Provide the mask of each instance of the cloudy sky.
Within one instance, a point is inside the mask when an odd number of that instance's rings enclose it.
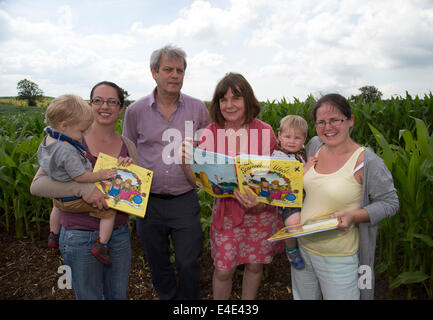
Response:
[[[47,96],[56,96],[66,93],[75,93],[87,99],[91,86],[102,80],[114,81],[131,94],[130,99],[136,99],[150,92],[155,87],[149,68],[149,59],[153,50],[169,43],[182,47],[187,53],[188,66],[186,71],[183,92],[210,101],[216,83],[229,71],[240,72],[247,78],[260,100],[303,99],[310,93],[317,96],[322,93],[338,92],[346,96],[359,93],[358,88],[369,84],[379,88],[386,98],[395,95],[404,96],[406,91],[413,95],[423,95],[433,90],[433,0],[378,1],[336,0],[150,0],[94,0],[90,1],[56,0],[0,0],[0,96],[13,96],[17,94],[16,83],[25,78],[37,83]]]

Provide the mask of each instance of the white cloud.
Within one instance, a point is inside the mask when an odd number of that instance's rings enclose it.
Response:
[[[39,84],[46,94],[55,96],[67,92],[74,92],[87,97],[91,85],[102,80],[111,80],[128,90],[134,100],[152,90],[154,83],[149,70],[149,58],[153,50],[170,42],[183,47],[188,55],[188,65],[184,87],[186,93],[209,100],[217,82],[227,71],[241,72],[250,81],[259,99],[279,99],[293,96],[303,99],[311,92],[336,91],[346,95],[355,94],[362,85],[376,85],[386,96],[405,93],[406,88],[421,94],[432,90],[433,70],[433,4],[429,0],[389,1],[322,0],[318,1],[288,0],[232,0],[227,2],[198,0],[190,2],[176,14],[170,13],[173,18],[164,23],[149,24],[144,12],[142,20],[131,20],[128,28],[113,28],[114,20],[104,21],[105,12],[98,12],[97,19],[89,22],[110,24],[110,29],[117,32],[82,33],[78,30],[91,30],[91,27],[79,28],[87,20],[80,20],[80,12],[73,1],[46,9],[53,13],[38,19],[34,16],[15,14],[4,5],[0,6],[0,95],[16,95],[16,83],[26,77]],[[171,9],[165,2],[161,1],[161,10],[146,14],[159,15]],[[129,19],[123,12],[121,19]],[[105,30],[99,24],[97,30]],[[98,3],[98,11],[103,7]]]
[[[394,68],[415,67],[419,64],[431,67],[433,63],[433,49],[432,6],[422,6],[412,1],[369,1],[365,2],[351,1],[322,1],[310,9],[311,2],[300,1],[282,2],[274,1],[271,5],[276,6],[273,15],[266,21],[263,29],[254,31],[250,44],[254,46],[265,46],[275,48],[273,59],[263,66],[260,71],[279,82],[287,81],[288,87],[295,86],[295,91],[300,92],[302,87],[309,88],[312,92],[327,88],[338,90],[347,95],[369,81],[380,87],[382,84],[387,91],[386,94],[392,94],[390,87],[381,82],[378,74],[388,72]]]
[[[87,97],[89,89],[97,81],[114,79],[119,83],[128,83],[133,79],[137,86],[148,82],[137,79],[137,72],[144,74],[145,70],[142,60],[128,59],[128,54],[124,52],[136,45],[136,39],[127,34],[93,35],[81,35],[74,31],[71,9],[67,6],[60,6],[57,11],[60,15],[55,23],[47,21],[33,23],[21,17],[12,18],[5,11],[0,11],[0,24],[7,26],[9,37],[1,37],[2,44],[0,48],[0,69],[4,75],[8,73],[7,81],[3,80],[0,89],[6,95],[13,95],[16,91],[16,83],[24,77],[30,78],[41,86],[47,95],[59,95],[65,92],[73,92]]]
[[[74,25],[73,24],[72,11],[70,7],[71,6],[65,5],[61,6],[60,6],[57,11],[59,16],[58,17],[58,24],[67,30],[69,30],[73,29]]]
[[[226,60],[224,55],[220,54],[212,53],[206,50],[203,50],[189,59],[188,61],[188,65],[185,79],[183,89],[187,94],[194,94],[207,100],[211,99],[217,82],[217,78],[221,76],[221,70],[229,70],[229,65]]]

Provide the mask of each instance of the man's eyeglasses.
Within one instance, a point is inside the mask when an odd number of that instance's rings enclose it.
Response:
[[[333,127],[337,127],[341,126],[344,121],[349,119],[330,119],[329,122],[323,121],[324,120],[318,121],[315,124],[315,126],[318,128],[323,128],[328,124]]]
[[[108,106],[113,107],[121,104],[120,103],[120,102],[114,99],[110,99],[104,100],[100,98],[95,98],[91,100],[91,104],[93,104],[97,106],[101,106],[106,102]]]

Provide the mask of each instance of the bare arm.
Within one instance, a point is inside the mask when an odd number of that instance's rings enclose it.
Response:
[[[313,157],[308,158],[308,160],[306,164],[305,163],[303,173],[305,174],[311,167],[315,166],[318,160],[317,157],[311,156]]]
[[[79,176],[74,178],[74,181],[81,183],[90,183],[94,182],[107,180],[116,176],[117,172],[117,170],[109,169],[102,169],[95,172],[86,172],[83,174]]]
[[[193,156],[191,152],[191,149],[188,149],[193,147],[192,139],[188,138],[186,138],[182,143],[180,148],[179,151],[179,155],[182,160],[182,166],[186,177],[188,181],[193,187],[197,187],[196,184],[194,174],[191,168],[190,164],[193,163],[192,158],[193,160]],[[187,145],[190,148],[186,148]]]
[[[183,164],[183,169],[186,177],[188,181],[193,187],[197,187],[196,184],[193,171],[192,170],[189,164]]]
[[[79,183],[74,181],[66,182],[59,182],[52,179],[40,168],[39,168],[30,186],[30,193],[36,196],[48,198],[57,198],[74,196],[81,197],[90,204],[94,204],[99,208],[109,208],[105,200],[108,196],[103,194],[93,183]]]
[[[41,197],[52,198],[68,197],[72,196],[83,197],[84,200],[90,196],[93,191],[96,187],[93,183],[79,183],[74,181],[66,182],[59,182],[52,179],[40,168],[39,168],[34,177],[30,187],[30,194]]]

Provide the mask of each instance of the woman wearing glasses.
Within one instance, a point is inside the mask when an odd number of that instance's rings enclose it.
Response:
[[[91,251],[99,236],[99,219],[90,215],[89,212],[74,213],[65,211],[59,211],[61,228],[59,245],[65,264],[71,268],[72,274],[72,286],[74,290],[76,299],[126,299],[131,261],[131,250],[128,226],[129,218],[126,213],[116,212],[113,230],[108,242],[110,253],[111,264],[107,265],[99,261]],[[116,122],[124,109],[124,96],[121,88],[111,82],[104,81],[95,85],[91,91],[91,107],[94,121],[84,133],[82,143],[87,151],[83,153],[93,166],[100,152],[116,157],[121,161],[131,162],[130,157],[137,164],[137,152],[133,143],[115,131]],[[97,189],[93,183],[61,182],[50,179],[43,170],[39,169],[32,183],[30,191],[34,195],[52,198],[81,198],[95,208],[108,209],[105,199],[105,195]]]
[[[355,120],[348,101],[339,94],[328,94],[319,99],[311,113],[311,117],[316,127],[317,137],[312,138],[306,148],[308,157],[317,156],[317,163],[304,176],[304,189],[307,195],[301,213],[301,223],[314,218],[329,214],[341,219],[337,230],[319,233],[299,238],[298,243],[305,262],[305,268],[301,270],[291,268],[294,299],[374,299],[374,274],[373,270],[377,225],[382,219],[391,217],[398,211],[399,204],[392,177],[381,158],[368,149],[351,140],[350,132]],[[358,279],[358,270],[360,270],[362,278]]]

